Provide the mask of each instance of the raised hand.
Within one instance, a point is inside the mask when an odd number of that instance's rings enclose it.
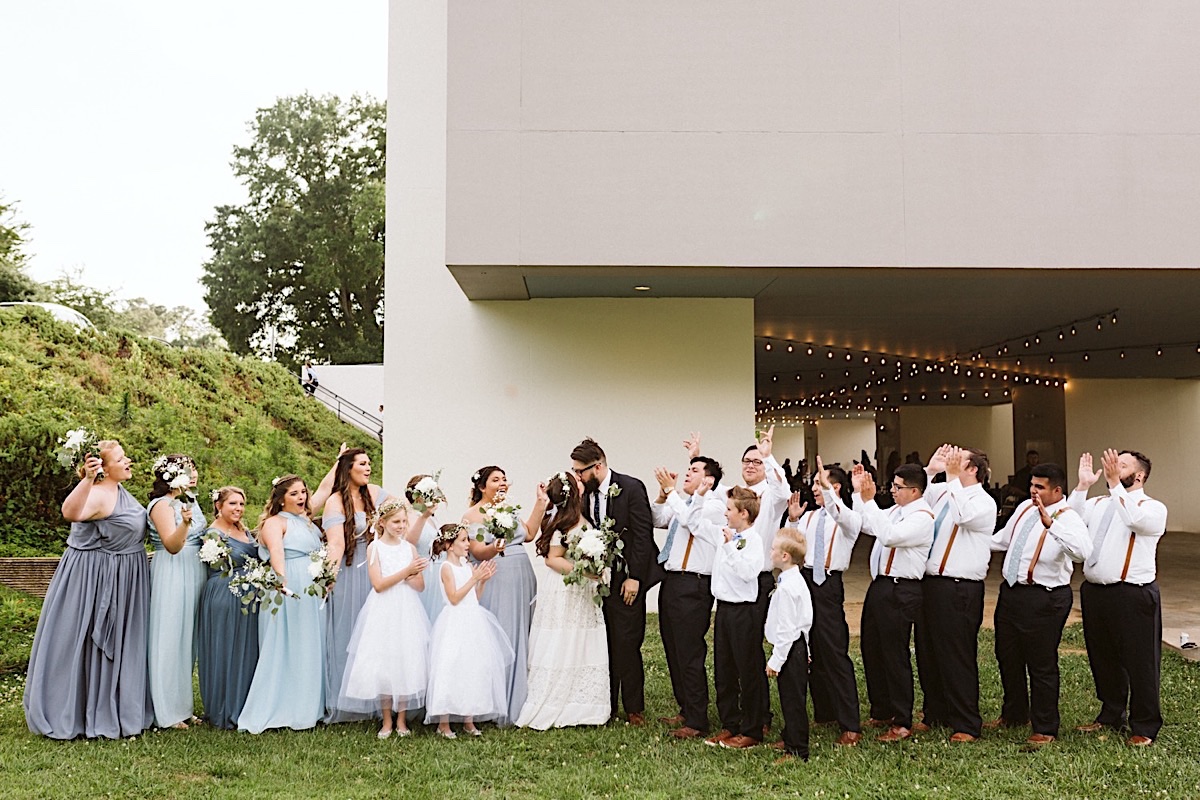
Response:
[[[856,493],[862,494],[865,483],[865,479],[869,477],[862,464],[857,464],[852,468],[851,475],[852,490]]]
[[[824,490],[833,488],[825,471],[821,457],[818,455],[816,458],[816,466],[817,470],[814,476],[820,489]],[[862,468],[860,464],[858,468]]]
[[[542,504],[549,505],[549,499],[547,491],[547,484],[544,482],[539,482],[536,488],[536,502]]]
[[[943,444],[934,453],[930,458],[927,467],[927,471],[936,474],[942,472],[947,471],[947,466],[951,451],[955,449],[949,444]]]
[[[678,474],[670,471],[665,467],[660,466],[655,469],[655,477],[660,486],[661,490],[665,493],[668,489],[672,489],[675,487]]]
[[[1103,472],[1109,488],[1114,488],[1120,481],[1120,472],[1119,455],[1116,450],[1111,448],[1104,451],[1102,457],[1102,464]]]
[[[873,477],[863,469],[862,484],[862,488],[860,492],[864,502],[869,502],[874,498],[877,492],[877,488]],[[862,469],[862,465],[858,465],[855,470]]]
[[[102,466],[102,462],[99,457],[92,455],[88,455],[85,459],[84,463],[85,475],[89,482],[94,481],[101,470]]]
[[[1089,453],[1085,452],[1080,457],[1078,471],[1078,483],[1076,489],[1086,491],[1097,482],[1101,474],[1101,470],[1095,470],[1093,473],[1093,456]]]
[[[944,459],[944,470],[947,476],[947,480],[953,480],[959,477],[961,473],[964,451],[957,447],[945,445],[946,451]]]
[[[758,434],[758,441],[757,448],[761,456],[764,460],[771,456],[773,448],[773,438],[775,427],[773,423],[766,431]]]
[[[700,453],[701,440],[699,432],[691,432],[688,438],[684,440],[683,444],[688,455],[689,460],[698,457]]]
[[[797,521],[800,519],[807,507],[807,502],[801,503],[801,494],[798,492],[793,492],[789,498],[788,507],[788,517],[789,521]]]

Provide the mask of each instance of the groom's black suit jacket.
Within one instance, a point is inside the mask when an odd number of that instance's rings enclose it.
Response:
[[[659,550],[654,540],[654,530],[646,488],[640,479],[610,470],[610,485],[618,486],[620,490],[616,497],[608,497],[606,515],[614,520],[614,530],[618,532],[624,544],[623,555],[626,566],[625,575],[640,582],[639,593],[643,594],[663,579],[663,571],[658,562]],[[625,576],[619,574],[613,578],[614,594],[619,596],[619,587]]]

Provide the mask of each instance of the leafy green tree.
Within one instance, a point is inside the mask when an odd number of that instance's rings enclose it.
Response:
[[[59,278],[41,285],[37,299],[56,303],[70,307],[83,314],[98,328],[105,330],[111,329],[116,323],[118,316],[115,306],[116,302],[113,292],[92,287],[83,282],[83,271],[80,266],[72,270],[64,270]]]
[[[27,240],[28,224],[20,221],[16,218],[14,204],[7,203],[0,197],[0,302],[17,302],[31,300],[36,296],[38,284],[24,272],[28,256],[22,249]]]
[[[218,206],[215,218],[205,226],[213,256],[204,266],[205,299],[212,312],[212,321],[234,352],[297,360],[306,357],[334,363],[374,362],[382,359],[384,254],[385,104],[358,95],[345,102],[336,97],[304,95],[279,99],[273,106],[259,110],[250,126],[253,143],[234,149],[233,171],[245,186],[249,199],[245,204]]]

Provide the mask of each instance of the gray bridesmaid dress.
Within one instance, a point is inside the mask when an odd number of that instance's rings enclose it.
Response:
[[[147,665],[147,626],[150,590],[148,559],[144,544],[147,528],[147,511],[122,487],[118,487],[118,499],[111,515],[103,519],[72,523],[66,549],[48,589],[33,642],[23,702],[27,725],[32,732],[56,739],[70,740],[79,736],[117,738],[138,735],[153,723],[153,709],[149,691]]]

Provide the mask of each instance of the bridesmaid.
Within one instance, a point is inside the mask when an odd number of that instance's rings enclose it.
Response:
[[[192,494],[196,485],[197,473],[193,460],[184,454],[173,454],[157,459],[153,469],[155,481],[150,492],[148,507],[150,540],[156,550],[150,565],[151,591],[148,637],[149,680],[156,725],[161,728],[186,729],[193,719],[193,669],[196,661],[195,628],[199,597],[206,580],[206,570],[199,558],[200,539],[207,526],[202,510]]]
[[[348,657],[347,648],[359,614],[372,588],[367,568],[368,522],[377,508],[390,495],[380,487],[369,482],[372,470],[369,455],[361,448],[350,448],[340,454],[333,472],[334,478],[330,494],[324,505],[322,521],[330,562],[338,564],[336,589],[329,596],[326,618],[325,693],[328,708],[323,720],[328,724],[378,716],[377,711],[368,714],[356,713],[335,708]],[[347,509],[352,509],[353,526],[347,526]]]
[[[79,469],[80,480],[61,505],[64,518],[72,524],[67,546],[47,591],[33,642],[23,700],[27,726],[34,733],[56,739],[70,740],[78,736],[116,738],[138,735],[154,722],[148,683],[146,655],[150,581],[145,549],[146,511],[121,484],[132,476],[131,463],[118,441],[99,441],[99,458],[89,455]]]
[[[532,605],[536,592],[536,578],[524,543],[532,541],[539,531],[548,503],[544,484],[539,485],[535,504],[526,521],[518,524],[518,531],[510,540],[513,546],[506,546],[504,539],[488,543],[478,541],[478,535],[484,523],[484,507],[495,501],[498,495],[507,494],[509,486],[505,472],[498,465],[480,468],[472,477],[471,506],[461,521],[468,526],[470,556],[478,562],[493,560],[496,567],[495,576],[487,582],[480,600],[481,605],[495,615],[508,638],[515,653],[515,661],[508,682],[508,713],[498,724],[512,724],[519,715],[527,697],[527,670],[528,640],[532,615]]]
[[[272,567],[281,577],[289,594],[276,614],[260,612],[258,621],[260,654],[254,676],[238,721],[238,729],[256,734],[268,729],[288,727],[297,730],[312,728],[321,719],[325,706],[323,673],[325,610],[321,600],[304,592],[311,583],[309,553],[322,547],[320,532],[310,518],[307,486],[297,475],[286,475],[274,480],[270,497],[261,516],[258,533],[260,558],[269,560]]]
[[[429,563],[424,574],[425,587],[420,596],[430,622],[434,623],[445,604],[445,599],[440,580],[440,568],[445,559],[432,553],[432,544],[439,534],[440,525],[436,517],[437,504],[433,504],[420,514],[411,514],[413,521],[406,538],[417,548],[418,557],[428,559]],[[414,502],[413,489],[422,479],[433,476],[426,474],[413,475],[407,484],[405,494],[410,505]]]
[[[229,591],[230,577],[211,569],[200,599],[197,629],[198,671],[200,692],[208,722],[219,728],[235,729],[254,674],[259,652],[257,612],[243,613],[240,598]],[[247,499],[241,488],[226,486],[214,492],[214,512],[216,516],[210,529],[218,534],[229,549],[234,574],[242,571],[247,558],[258,558],[258,546],[242,523]]]

